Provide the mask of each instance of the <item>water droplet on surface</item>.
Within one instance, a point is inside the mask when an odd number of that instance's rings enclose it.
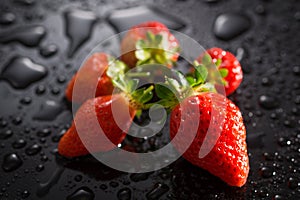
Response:
[[[30,196],[30,192],[28,190],[24,190],[21,195],[22,198],[24,199]]]
[[[275,195],[273,199],[276,200],[283,200],[285,198],[281,195],[277,195],[279,194]]]
[[[262,167],[260,170],[260,175],[264,178],[270,178],[272,176],[273,172],[269,167]]]
[[[82,179],[83,178],[82,175],[76,175],[74,178],[74,179],[76,182],[80,182]]]
[[[16,17],[13,13],[7,12],[5,13],[1,13],[0,16],[0,24],[3,25],[8,25],[14,23],[14,22],[16,18]]]
[[[42,148],[38,144],[34,144],[30,146],[31,147],[26,148],[25,153],[30,156],[35,155],[40,152]]]
[[[165,184],[157,183],[151,191],[146,194],[147,199],[154,200],[158,199],[164,194],[168,191],[169,191],[169,187]]]
[[[238,61],[242,61],[242,60],[245,56],[246,52],[244,48],[240,47],[238,49],[237,47],[236,53],[236,57]]]
[[[22,123],[22,118],[19,116],[18,116],[14,118],[13,119],[12,121],[14,125],[18,125]]]
[[[36,191],[37,196],[42,197],[49,193],[50,190],[52,186],[56,184],[59,180],[61,176],[64,171],[65,168],[59,166],[54,172],[48,181],[44,183],[40,183],[39,187],[38,185],[37,193]]]
[[[23,139],[19,139],[17,140],[12,143],[12,147],[16,149],[18,149],[22,148],[26,146],[26,141]]]
[[[8,154],[4,156],[4,161],[3,159],[2,167],[4,171],[9,172],[15,170],[21,166],[23,162],[19,156],[15,153],[10,153],[12,154]]]
[[[74,192],[74,193],[67,197],[67,200],[93,200],[95,196],[92,190],[86,187],[82,187],[78,189]]]
[[[93,29],[94,24],[95,24],[97,19],[96,15],[92,12],[91,11],[77,10],[70,10],[65,12],[66,28],[66,33],[69,38],[71,43],[69,49],[68,56],[70,57],[77,51],[79,47],[85,43],[90,37]]]
[[[117,194],[118,199],[121,200],[130,200],[131,198],[131,190],[128,188],[124,188],[120,190],[119,190]]]
[[[268,77],[263,77],[261,80],[262,85],[265,86],[271,86],[273,83],[272,79]]]
[[[41,104],[39,111],[33,116],[34,121],[35,120],[46,121],[50,121],[55,119],[62,111],[62,107],[61,106],[58,102],[50,100],[48,100]]]
[[[54,44],[50,44],[45,46],[40,47],[39,52],[40,50],[40,53],[42,56],[48,58],[46,57],[50,57],[54,55],[58,52],[58,47]]]
[[[295,188],[299,187],[300,183],[296,178],[290,177],[288,180],[288,187],[291,189],[297,189]]]
[[[259,98],[259,103],[261,106],[262,107],[266,109],[270,109],[277,108],[279,105],[279,101],[275,96],[269,95],[261,95]]]
[[[37,132],[37,136],[42,137],[46,137],[50,135],[51,134],[51,130],[46,128],[43,129]]]
[[[112,187],[115,188],[119,186],[119,183],[115,181],[112,181],[108,184]]]
[[[299,76],[300,74],[300,66],[294,66],[293,69],[294,74]]]
[[[245,15],[236,13],[225,13],[220,15],[216,18],[216,19],[214,23],[213,30],[215,35],[219,38],[225,40],[229,40],[234,38],[241,34],[250,28],[251,24],[251,22],[249,18]]]
[[[43,85],[38,85],[36,88],[35,92],[37,95],[41,95],[41,94],[45,93],[46,89],[47,88]]]
[[[266,13],[265,7],[264,6],[259,4],[259,6],[258,4],[255,8],[255,12],[260,15],[265,15]]]
[[[164,24],[169,28],[175,30],[183,30],[186,26],[184,22],[178,18],[174,16],[169,15],[168,13],[161,10],[155,7],[147,6],[137,6],[139,7],[135,7],[112,11],[108,16],[108,20],[111,25],[119,32],[122,32],[127,30],[133,26],[147,21],[158,21]]]
[[[101,184],[100,187],[100,189],[105,190],[108,188],[105,184]]]
[[[45,167],[43,166],[45,165],[39,164],[40,165],[36,166],[36,171],[39,172],[43,171]]]
[[[24,27],[21,27],[15,28],[11,30],[3,32],[0,35],[0,42],[3,43],[18,42],[26,46],[30,47],[34,47],[39,45],[39,44],[46,34],[46,30],[44,27],[40,26],[28,26]]]
[[[0,132],[0,139],[2,140],[10,138],[13,134],[12,130],[5,130],[7,131]]]
[[[23,89],[35,82],[40,80],[47,75],[47,69],[43,66],[35,63],[30,59],[26,57],[21,57],[17,56],[17,57],[12,58],[8,64],[6,65],[1,73],[1,79],[3,79],[7,81],[14,87],[19,89]]]
[[[26,105],[30,104],[32,102],[32,98],[28,96],[26,96],[22,98],[21,97],[20,102],[21,104]]]

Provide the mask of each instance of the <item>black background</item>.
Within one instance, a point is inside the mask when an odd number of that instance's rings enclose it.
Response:
[[[47,76],[23,89],[15,89],[5,80],[0,81],[0,131],[1,135],[0,146],[0,161],[2,165],[5,154],[16,152],[21,158],[24,164],[12,172],[5,172],[0,168],[0,199],[33,199],[40,199],[36,196],[39,185],[47,182],[58,168],[65,168],[57,182],[41,199],[65,199],[79,188],[86,187],[95,194],[95,199],[117,199],[122,196],[131,196],[131,199],[146,199],[156,195],[163,199],[300,199],[300,113],[300,74],[299,70],[300,43],[299,39],[300,7],[299,1],[261,0],[247,1],[231,0],[215,1],[211,0],[145,1],[130,0],[122,1],[68,1],[0,0],[0,15],[11,12],[16,18],[0,23],[0,68],[1,72],[13,56],[25,56],[42,65],[48,70]],[[230,97],[241,109],[247,129],[247,140],[251,167],[248,180],[245,186],[241,188],[230,187],[205,171],[191,165],[183,159],[179,159],[168,167],[152,173],[139,175],[123,173],[108,168],[89,157],[72,160],[65,160],[55,155],[58,138],[67,129],[72,119],[71,108],[64,98],[64,90],[68,81],[85,57],[96,44],[117,32],[106,17],[114,10],[137,6],[152,5],[159,8],[165,13],[176,16],[181,19],[175,23],[174,27],[192,37],[206,48],[217,46],[235,53],[239,50],[244,52],[241,62],[244,73],[244,79],[239,89]],[[66,22],[63,14],[70,8],[90,10],[97,16],[90,38],[80,46],[73,56],[68,57],[70,41],[66,35]],[[228,41],[218,39],[212,32],[214,21],[219,14],[230,12],[244,13],[252,20],[249,30]],[[46,30],[46,34],[37,45],[30,47],[19,42],[4,42],[3,38],[16,32],[15,28],[41,24]],[[150,141],[132,141],[141,145],[141,152],[153,148],[158,148],[169,140],[165,132]],[[51,57],[43,57],[40,53],[41,48],[55,43],[59,50]],[[43,147],[38,154],[30,156],[25,153],[25,149],[36,143]],[[46,110],[40,110],[42,105],[48,100],[56,101],[57,107]],[[18,139],[24,139],[27,146],[15,150],[11,144]],[[39,113],[56,119],[42,121],[33,119]],[[38,133],[46,129],[51,132],[47,137]],[[43,94],[37,94],[37,87],[46,89]],[[2,137],[9,129],[13,134],[7,138]],[[268,99],[267,103],[258,100],[264,95]],[[43,165],[42,170],[37,170],[37,165]]]

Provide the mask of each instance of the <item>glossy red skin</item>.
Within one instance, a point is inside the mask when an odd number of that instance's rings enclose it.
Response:
[[[121,42],[121,60],[125,63],[131,68],[135,67],[138,60],[135,56],[135,50],[136,50],[135,46],[137,41],[141,39],[145,39],[146,37],[146,31],[150,31],[154,34],[167,33],[168,35],[168,39],[170,46],[169,48],[171,49],[179,47],[179,44],[177,40],[169,31],[167,27],[163,24],[159,22],[155,21],[149,21],[140,24],[133,27],[128,31],[124,37]],[[177,61],[179,54],[174,54],[172,61],[175,62]],[[167,66],[170,67],[172,66]]]
[[[241,113],[235,104],[221,94],[213,93],[204,93],[197,96],[190,97],[183,101],[181,108],[179,104],[171,113],[170,132],[172,143],[178,151],[183,153],[183,157],[191,163],[204,169],[223,180],[229,185],[241,187],[246,183],[249,171],[249,161],[247,152],[246,137],[246,132]],[[210,152],[202,158],[199,158],[199,152],[205,137],[209,138],[206,144],[210,143],[215,144]],[[197,134],[192,143],[184,153],[183,142],[193,130],[197,130]],[[200,113],[199,126],[189,122],[187,119],[196,120],[193,113],[190,109],[196,104],[198,104]],[[213,134],[208,136],[207,135],[207,131],[212,119],[211,113],[213,108],[217,114],[213,119],[212,126]],[[174,138],[174,137],[178,131],[180,123],[183,128],[183,136]],[[216,133],[221,133],[217,141],[212,139]],[[225,120],[221,131],[219,120],[220,121],[225,118]],[[224,107],[214,102],[225,102]],[[180,122],[181,117],[187,120]],[[212,98],[213,100],[215,106],[212,107]],[[180,113],[184,109],[184,113]],[[225,115],[218,115],[223,113]]]
[[[108,67],[108,55],[104,53],[96,53],[87,59],[87,60],[79,71],[73,76],[68,85],[65,92],[66,98],[70,101],[78,103],[82,103],[86,100],[90,98],[89,91],[92,91],[96,83],[97,86],[94,97],[102,96],[107,95],[111,95],[113,91],[114,87],[112,83],[111,78],[106,75],[106,71]],[[76,80],[76,93],[74,93],[74,86]]]
[[[225,91],[227,96],[231,94],[238,88],[242,81],[243,77],[242,67],[241,66],[239,62],[234,55],[227,51],[222,50],[221,48],[215,48],[208,49],[207,52],[211,57],[212,58],[214,63],[218,60],[216,59],[221,59],[222,62],[219,68],[224,68],[228,69],[228,75],[224,79],[227,81],[228,85],[225,85]],[[217,85],[215,85],[217,89],[223,86]],[[201,62],[202,56],[197,59]]]
[[[120,94],[115,94],[117,95],[103,96],[88,100],[80,107],[76,114],[72,125],[61,139],[58,145],[58,150],[60,154],[66,157],[74,157],[86,155],[90,153],[87,149],[84,144],[88,145],[89,149],[92,153],[97,152],[103,152],[108,151],[116,147],[116,145],[122,142],[131,124],[136,112],[133,108],[129,106],[127,100]],[[117,124],[115,118],[112,114],[112,102],[119,112],[118,117],[121,121]],[[104,137],[107,137],[112,143],[107,142]],[[99,125],[100,125],[103,131],[99,130]],[[122,123],[121,125],[122,129],[119,128],[120,122]],[[80,138],[77,132],[77,129],[80,133]],[[93,119],[97,120],[95,124]],[[96,112],[97,118],[94,116]],[[85,141],[83,145],[82,139]]]

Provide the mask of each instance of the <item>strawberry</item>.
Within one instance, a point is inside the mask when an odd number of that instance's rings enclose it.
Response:
[[[176,38],[173,36],[165,25],[159,22],[155,21],[150,21],[139,24],[133,27],[128,31],[124,37],[121,42],[121,60],[126,63],[129,67],[133,68],[137,65],[148,64],[150,63],[168,65],[166,66],[171,67],[173,63],[177,61],[179,54],[178,55],[179,48],[179,44]]]
[[[69,83],[65,92],[67,100],[79,103],[85,102],[84,101],[89,98],[89,91],[93,90],[95,83],[97,84],[95,93],[95,97],[107,95],[111,95],[114,89],[112,81],[112,77],[108,76],[107,71],[111,65],[118,66],[120,71],[125,70],[126,66],[119,61],[113,62],[109,64],[109,62],[114,58],[104,53],[96,53],[89,57],[78,72],[74,75]],[[76,80],[76,93],[73,92],[75,82]]]
[[[241,113],[236,105],[224,96],[217,93],[206,92],[193,96],[191,96],[182,101],[182,103],[176,106],[171,113],[170,128],[170,135],[172,139],[172,143],[179,152],[183,153],[183,157],[191,163],[208,171],[221,179],[231,186],[236,186],[240,187],[244,185],[247,179],[249,168],[249,164],[247,152],[246,137],[246,132]],[[197,130],[196,135],[191,144],[185,152],[185,145],[186,138],[191,137],[191,132]],[[203,155],[203,150],[208,152]],[[174,136],[178,133],[178,137]]]
[[[84,146],[88,145],[90,151],[95,152],[104,151],[108,151],[114,148],[118,144],[122,142],[126,135],[126,132],[129,128],[134,116],[135,116],[136,111],[128,102],[124,95],[118,94],[114,95],[102,96],[96,98],[87,100],[79,109],[76,114],[72,125],[61,139],[58,146],[58,150],[60,154],[66,157],[73,157],[85,155],[90,152]],[[113,116],[112,109],[112,103],[118,111],[118,121],[115,120],[116,116]],[[97,116],[98,123],[92,120]],[[106,136],[111,142],[111,143],[106,140]],[[82,134],[79,136],[77,130]],[[85,145],[81,142],[85,140]],[[100,131],[99,124],[102,129]]]
[[[239,86],[242,80],[243,76],[243,74],[241,66],[239,62],[234,55],[227,51],[225,51],[220,48],[212,48],[207,50],[207,52],[210,56],[213,62],[216,64],[223,79],[225,90],[225,92],[227,96],[233,93]],[[203,61],[203,55],[200,55],[197,60],[198,62],[202,63]],[[220,90],[223,86],[219,84],[216,84],[216,89],[220,91]]]
[[[152,91],[154,87],[152,85],[147,88],[136,89],[138,83],[138,79],[128,79],[124,74],[120,73],[112,79],[112,81],[115,87],[120,90],[120,92],[112,95],[101,96],[85,101],[78,110],[74,118],[72,125],[61,139],[58,146],[58,150],[60,154],[66,157],[73,157],[85,155],[89,153],[109,151],[110,150],[123,141],[135,115],[139,115],[146,104],[146,103],[152,99],[153,95]],[[82,135],[78,136],[78,131]],[[113,73],[112,71],[107,74]],[[111,141],[110,143],[107,138]]]

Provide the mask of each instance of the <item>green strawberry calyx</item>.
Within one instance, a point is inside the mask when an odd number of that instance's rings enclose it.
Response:
[[[209,78],[210,82],[214,83],[215,84],[220,81],[215,81],[220,79],[217,77],[221,77],[221,83],[222,85],[226,86],[228,85],[228,81],[226,80],[226,76],[227,78],[229,72],[227,68],[221,67],[222,61],[221,59],[212,60],[211,56],[207,53],[205,53],[202,59],[202,64],[206,66],[206,68],[210,71],[209,74]],[[218,74],[215,73],[215,70],[212,70],[216,67],[217,69]]]
[[[136,63],[137,66],[145,64],[161,64],[169,66],[173,65],[175,61],[174,58],[178,56],[179,51],[179,47],[170,48],[170,43],[168,39],[168,33],[166,32],[162,32],[158,34],[155,34],[150,31],[148,31],[147,30],[145,39],[141,39],[136,42],[135,49],[136,47],[135,55],[138,60],[137,65]]]
[[[109,67],[108,68],[106,72],[106,75],[110,77],[114,86],[115,86],[117,90],[116,92],[119,93],[123,93],[128,100],[129,103],[131,107],[135,108],[137,112],[137,116],[140,114],[143,109],[145,109],[145,104],[152,99],[154,86],[150,86],[146,88],[145,87],[141,88],[138,88],[139,80],[138,78],[148,76],[150,75],[146,72],[128,72],[128,68],[125,63],[112,57],[110,57]]]

